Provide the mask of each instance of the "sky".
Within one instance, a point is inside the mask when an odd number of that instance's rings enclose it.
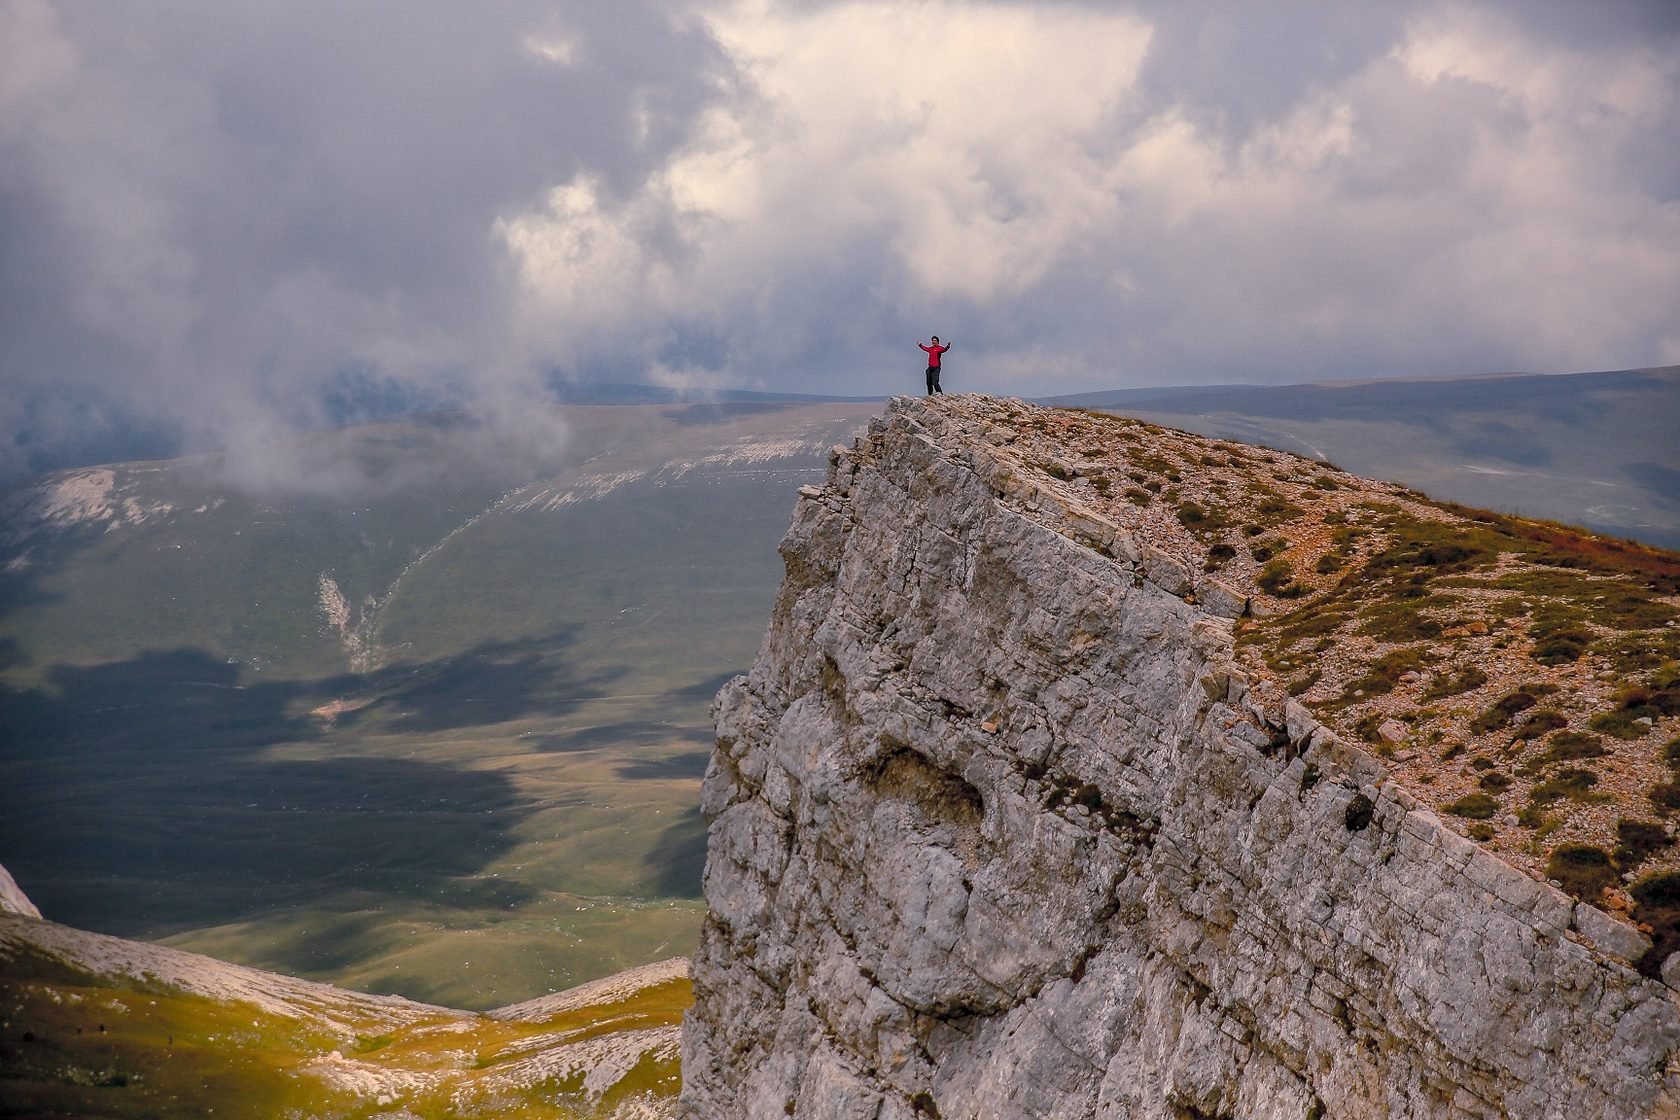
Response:
[[[121,430],[156,431],[191,445],[269,446],[294,429],[401,409],[461,407],[527,443],[559,438],[536,408],[560,379],[855,395],[919,390],[927,336],[950,341],[946,388],[1031,395],[1155,385],[1607,369],[1680,364],[1680,9],[1668,0],[1116,3],[907,0],[598,0],[550,3],[294,0],[7,0],[0,4],[0,478],[20,475]]]

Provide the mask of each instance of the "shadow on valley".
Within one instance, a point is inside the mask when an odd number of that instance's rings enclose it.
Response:
[[[710,750],[691,751],[668,757],[635,759],[618,764],[615,771],[619,777],[629,780],[685,780],[698,781],[704,774],[710,758]]]
[[[653,849],[650,863],[660,869],[653,882],[658,895],[668,897],[699,898],[706,855],[706,827],[700,807],[694,804],[683,812],[679,819],[663,831]]]
[[[672,742],[687,742],[710,746],[712,737],[709,727],[686,725],[665,721],[629,720],[591,726],[545,737],[537,742],[538,749],[554,753],[579,753],[607,747],[636,747],[660,745]]]
[[[428,760],[360,755],[317,758],[277,757],[268,749],[283,744],[336,744],[345,737],[309,712],[329,699],[350,695],[373,700],[353,716],[384,731],[439,730],[538,715],[597,692],[605,680],[573,674],[563,656],[572,635],[559,633],[528,641],[485,644],[448,659],[311,682],[242,679],[238,668],[192,648],[146,654],[94,667],[54,666],[42,688],[0,692],[0,742],[9,790],[0,826],[0,856],[49,916],[72,925],[129,936],[160,937],[175,931],[234,922],[303,901],[354,895],[360,910],[399,898],[452,908],[514,905],[533,893],[517,884],[473,876],[516,843],[515,831],[532,812],[503,774]]]

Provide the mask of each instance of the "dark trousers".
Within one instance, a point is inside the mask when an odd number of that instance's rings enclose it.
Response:
[[[943,392],[940,382],[940,366],[928,366],[926,371],[927,383],[927,391],[929,395]]]

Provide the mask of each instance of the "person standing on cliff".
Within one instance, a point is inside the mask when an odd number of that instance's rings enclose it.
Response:
[[[932,336],[930,345],[917,344],[927,355],[927,395],[943,392],[940,382],[941,356],[952,347],[948,344],[941,346],[938,336]]]

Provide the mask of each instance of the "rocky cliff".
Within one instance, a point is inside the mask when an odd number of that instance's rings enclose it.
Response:
[[[950,397],[895,403],[851,449],[837,449],[826,486],[805,488],[782,548],[787,573],[756,665],[717,698],[718,741],[703,789],[711,838],[705,884],[710,911],[692,970],[697,1002],[684,1027],[684,1117],[1002,1118],[1680,1117],[1680,1011],[1650,956],[1650,941],[1634,926],[1578,901],[1454,831],[1379,758],[1241,660],[1234,631],[1273,599],[1184,547],[1069,496],[1067,464],[1004,453],[1041,415],[1017,403]]]

